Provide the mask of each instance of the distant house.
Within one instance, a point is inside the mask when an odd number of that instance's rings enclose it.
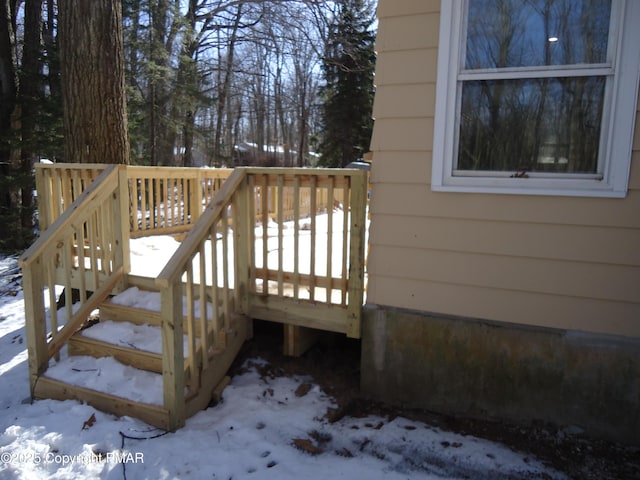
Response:
[[[387,401],[454,414],[528,422],[535,419],[584,428],[589,433],[636,443],[640,442],[640,124],[638,120],[638,76],[640,69],[640,4],[639,0],[526,2],[518,0],[379,0],[372,175],[371,221],[367,303],[363,325],[362,388],[366,394]]]
[[[319,156],[316,152],[310,152],[306,153],[302,161],[303,165],[300,165],[300,158],[299,152],[290,148],[287,144],[271,145],[263,145],[261,149],[257,144],[249,142],[243,142],[234,146],[233,159],[234,165],[265,166],[284,166],[288,167],[295,166],[312,166],[317,163]]]

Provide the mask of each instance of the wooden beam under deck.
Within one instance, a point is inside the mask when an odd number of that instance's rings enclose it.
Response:
[[[249,317],[281,323],[346,334],[348,332],[349,324],[346,308],[338,306],[284,297],[254,295],[250,304]]]

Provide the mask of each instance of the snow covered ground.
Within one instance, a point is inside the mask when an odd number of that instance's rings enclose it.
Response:
[[[265,360],[258,358],[248,360],[243,373],[232,378],[231,384],[223,391],[223,402],[188,419],[185,427],[174,433],[160,431],[133,418],[112,416],[75,401],[42,400],[31,403],[29,392],[23,298],[19,283],[9,274],[15,271],[15,258],[0,259],[0,479],[76,479],[89,478],[112,479],[320,479],[335,478],[354,479],[563,479],[563,475],[547,468],[534,458],[489,441],[444,431],[422,423],[402,418],[391,421],[381,417],[349,418],[331,424],[324,415],[335,403],[308,377],[264,377],[258,372]],[[96,383],[134,389],[140,386],[149,397],[159,387],[139,372],[115,366],[108,358],[88,365],[81,357],[75,360],[72,371],[84,375],[86,384]],[[166,255],[170,248],[170,240],[159,238],[152,241],[141,239],[132,245],[133,268],[157,267],[157,262],[142,261],[146,249]]]

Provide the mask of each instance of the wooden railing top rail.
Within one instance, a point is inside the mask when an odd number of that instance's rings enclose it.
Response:
[[[233,169],[227,168],[208,168],[190,167],[158,166],[126,165],[128,179],[144,176],[146,178],[164,178],[168,177],[195,178],[202,175],[206,178],[226,178]],[[110,164],[93,164],[71,163],[38,163],[34,166],[36,170],[59,170],[63,171],[70,170],[103,170],[113,165]]]
[[[96,164],[74,163],[38,163],[34,165],[34,169],[45,169],[64,170],[68,170],[72,169],[77,170],[102,170],[114,164]]]
[[[278,176],[284,176],[285,179],[291,180],[296,177],[312,176],[319,177],[328,177],[332,176],[345,177],[359,176],[363,175],[363,171],[358,169],[324,168],[289,167],[237,167],[242,169],[246,169],[249,173],[253,173],[261,175]]]
[[[24,268],[30,264],[45,250],[64,236],[66,227],[84,222],[92,213],[90,209],[78,208],[86,201],[100,202],[110,195],[117,186],[119,171],[124,166],[116,165],[109,165],[87,189],[83,191],[53,224],[46,230],[42,234],[21,256],[19,260],[20,267]]]
[[[127,176],[129,179],[138,178],[173,178],[196,179],[200,177],[209,178],[226,178],[234,169],[210,168],[182,167],[161,166],[141,166],[129,165],[127,168]]]

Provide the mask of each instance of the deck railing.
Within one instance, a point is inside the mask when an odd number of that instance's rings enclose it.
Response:
[[[186,233],[211,201],[224,182],[231,174],[233,169],[128,166],[126,170],[129,192],[129,226],[131,239],[143,236]],[[57,163],[57,164],[36,164],[36,181],[38,194],[44,199],[38,206],[40,230],[46,230],[64,211],[92,182],[108,165]],[[294,200],[293,189],[285,190],[282,202],[278,199],[276,187],[270,187],[266,195],[266,204],[262,200],[256,205],[255,214],[259,220],[264,214],[263,208],[271,219],[280,218],[288,221],[294,218],[294,203],[302,215],[309,215],[311,211],[310,191],[304,188],[300,192],[300,198]],[[336,190],[334,198],[329,199],[327,190],[319,190],[316,197],[316,207],[326,210],[331,202],[342,202],[340,190]]]
[[[73,202],[104,170],[109,165],[103,164],[49,164],[41,163],[35,165],[36,177],[36,186],[39,202],[38,206],[39,226],[42,231],[46,230]]]
[[[50,359],[55,356],[91,313],[123,280],[130,267],[128,228],[126,228],[126,208],[129,193],[121,187],[127,184],[122,181],[126,172],[123,166],[111,165],[102,171],[91,184],[70,203],[67,208],[20,258],[19,262],[23,272],[23,283],[31,389],[35,386],[38,376],[46,370]],[[56,286],[62,287],[65,296],[64,321],[58,317]],[[49,324],[47,328],[45,300],[47,296],[50,307]],[[72,181],[74,195],[79,190],[78,183]],[[71,292],[75,289],[79,296],[74,299]]]
[[[246,293],[238,283],[239,266],[242,262],[234,252],[240,252],[238,235],[233,235],[229,225],[233,217],[235,229],[239,232],[241,202],[238,188],[244,177],[242,171],[237,171],[232,174],[189,232],[176,252],[156,279],[156,284],[161,288],[161,310],[162,320],[164,405],[171,405],[176,417],[175,422],[181,423],[185,415],[185,404],[189,396],[197,394],[200,382],[199,372],[208,368],[209,357],[226,348],[226,336],[234,333],[233,324],[234,317],[239,311],[242,295]],[[187,335],[187,352],[183,351],[183,335]],[[184,391],[185,385],[189,392],[185,398]]]
[[[364,248],[367,195],[367,175],[364,171],[333,169],[252,169],[248,172],[249,204],[248,218],[255,218],[255,223],[249,228],[250,280],[250,316],[301,326],[341,332],[353,337],[360,337],[360,313],[364,288]],[[271,209],[267,208],[270,201],[276,206]]]
[[[130,209],[130,225],[132,238],[151,235],[185,233],[197,219],[231,173],[233,169],[220,169],[130,166],[128,170],[129,185],[131,202]]]
[[[198,366],[207,367],[207,353],[224,348],[227,336],[234,334],[234,315],[243,314],[266,320],[339,332],[355,337],[360,336],[360,315],[363,298],[365,215],[366,205],[366,175],[362,171],[339,170],[274,169],[238,168],[229,178],[185,238],[156,281],[162,292],[164,401],[177,412],[184,412],[184,396],[182,392],[185,384],[193,395],[197,394]],[[292,198],[292,220],[285,222],[284,201],[287,196]],[[268,202],[274,198],[278,212],[274,220],[269,215]],[[319,197],[331,199],[329,208],[320,208]],[[183,352],[183,335],[187,335],[188,352]],[[300,204],[309,197],[309,209],[303,209]]]
[[[184,423],[187,400],[196,397],[212,357],[224,350],[230,335],[236,335],[240,315],[292,325],[340,332],[352,337],[360,337],[360,317],[364,291],[364,251],[367,178],[362,170],[238,168],[221,185],[212,185],[222,177],[208,176],[211,183],[199,184],[194,169],[179,169],[175,172],[124,166],[107,166],[91,185],[71,180],[65,185],[61,178],[74,178],[74,174],[56,176],[57,187],[46,187],[51,195],[56,189],[70,188],[76,197],[60,215],[58,206],[45,214],[48,220],[59,214],[22,258],[32,388],[53,357],[99,303],[129,278],[129,235],[174,232],[188,226],[188,231],[181,244],[155,281],[161,293],[164,407],[170,414],[170,428],[177,428]],[[61,330],[57,326],[55,285],[62,285],[67,293],[67,323]],[[80,289],[79,311],[72,308],[71,288]],[[46,329],[45,291],[49,291],[51,327]],[[130,213],[152,212],[141,221]],[[216,194],[209,202],[207,188]],[[185,334],[188,340],[185,353],[183,344]],[[37,184],[53,183],[41,178]],[[199,207],[207,201],[204,212]],[[173,179],[184,174],[182,181]]]

